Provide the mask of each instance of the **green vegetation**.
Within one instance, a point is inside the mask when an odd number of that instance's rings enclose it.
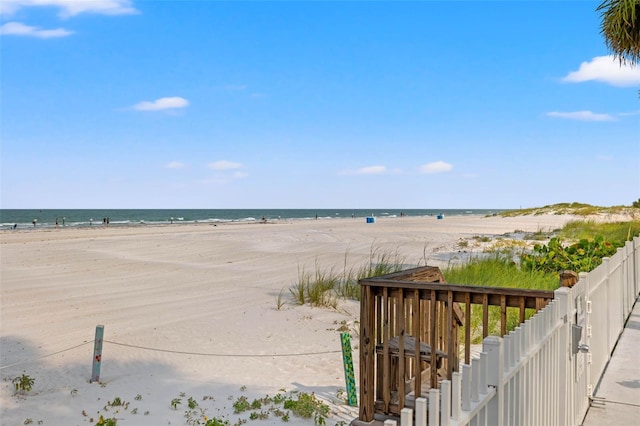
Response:
[[[573,202],[574,203],[561,203],[539,207],[515,210],[513,210],[502,212],[499,215],[503,217],[512,217],[526,215],[531,215],[554,214],[560,215],[565,214],[569,214],[581,216],[586,216],[604,214],[623,214],[628,213],[633,214],[633,207],[625,206],[614,206],[608,207],[594,206],[589,204]]]
[[[444,275],[449,283],[497,287],[520,288],[548,290],[553,290],[558,287],[558,279],[553,275],[533,270],[524,270],[518,267],[516,263],[508,256],[497,253],[495,253],[485,258],[474,258],[462,265],[452,265],[446,268],[442,271]]]
[[[601,223],[597,223],[593,221],[578,221],[569,223],[558,233],[560,237],[551,238],[547,245],[535,244],[532,253],[525,253],[520,257],[522,270],[540,271],[550,274],[555,274],[562,270],[571,270],[577,272],[589,272],[602,263],[602,258],[614,255],[619,247],[624,246],[625,242],[640,234],[640,221]],[[568,244],[563,244],[562,236],[575,242]]]
[[[22,374],[22,376],[16,377],[12,380],[13,385],[14,383],[15,394],[25,394],[30,391],[31,391],[35,381],[35,379],[26,374]]]
[[[546,290],[555,290],[558,286],[559,279],[556,275],[534,270],[523,270],[512,260],[512,256],[496,252],[485,258],[474,258],[465,264],[449,266],[442,271],[449,283],[483,286]],[[482,305],[472,305],[471,314],[471,342],[475,344],[482,341]],[[500,308],[492,305],[489,309],[489,334],[500,335]],[[511,330],[519,324],[519,310],[510,307],[507,311],[507,330]],[[525,314],[526,319],[534,314],[536,310],[528,309]],[[461,332],[461,339],[464,340],[464,332]]]
[[[640,220],[632,220],[634,221],[598,223],[594,221],[575,221],[567,223],[562,230],[559,231],[558,236],[565,239],[572,240],[592,239],[598,235],[602,236],[605,241],[608,241],[617,246],[621,246],[627,241],[640,234]]]
[[[309,273],[303,268],[299,270],[297,282],[289,289],[295,303],[301,305],[308,303],[313,306],[337,308],[340,299],[351,299],[360,300],[360,289],[358,283],[360,279],[388,274],[402,270],[404,265],[404,259],[397,249],[393,251],[384,251],[372,245],[369,256],[369,260],[365,262],[357,268],[348,268],[348,252],[346,253],[342,271],[334,268],[323,268],[316,262],[314,273]],[[282,306],[281,301],[276,300],[276,307]]]
[[[313,419],[316,425],[325,425],[329,412],[329,407],[318,399],[313,393],[309,394],[307,393],[294,391],[288,392],[282,391],[273,397],[267,396],[263,398],[251,401],[245,396],[241,396],[233,402],[234,413],[238,414],[250,411],[249,420],[266,420],[272,415],[286,422],[290,420],[290,414],[303,418]]]
[[[603,0],[596,10],[601,13],[601,34],[603,35],[606,46],[621,63],[629,62],[636,65],[640,60],[640,6],[637,0]]]

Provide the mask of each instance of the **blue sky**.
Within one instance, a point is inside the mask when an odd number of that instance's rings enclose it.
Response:
[[[520,208],[575,201],[601,205],[628,205],[640,197],[640,70],[612,61],[599,32],[598,1],[465,2],[265,1],[3,0],[0,7],[1,208]]]

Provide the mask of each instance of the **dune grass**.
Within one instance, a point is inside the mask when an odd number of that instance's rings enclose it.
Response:
[[[313,306],[329,307],[337,309],[340,300],[347,299],[360,300],[360,288],[358,283],[360,279],[378,276],[400,271],[404,268],[404,259],[397,248],[393,250],[385,250],[372,244],[368,260],[357,266],[349,266],[349,251],[345,252],[343,265],[342,269],[321,266],[317,260],[313,271],[309,271],[303,267],[299,268],[297,281],[289,288],[295,304],[302,305],[307,303]]]
[[[586,216],[602,214],[617,214],[632,213],[639,209],[629,206],[614,206],[608,207],[596,206],[583,203],[573,202],[571,203],[559,203],[540,207],[511,210],[499,213],[500,216],[507,217],[512,217],[526,215],[557,214],[555,215],[570,214],[581,216]]]
[[[559,277],[555,274],[549,274],[538,271],[524,271],[512,260],[512,256],[496,252],[487,257],[473,258],[467,263],[460,265],[450,265],[442,271],[448,283],[482,286],[526,289],[555,290],[559,285]],[[472,305],[471,312],[471,343],[480,343],[482,339],[482,305]],[[489,335],[500,335],[500,307],[492,305],[489,309]],[[515,308],[507,308],[507,330],[513,330],[519,323],[519,310]],[[525,314],[526,319],[535,314],[535,310],[528,308]],[[464,340],[464,331],[461,331],[461,339]]]
[[[591,240],[597,235],[601,235],[605,241],[609,241],[617,246],[621,246],[627,241],[640,234],[640,220],[636,220],[621,222],[611,222],[599,223],[592,220],[586,221],[573,221],[566,224],[560,231],[558,235],[560,238],[570,240],[579,240],[584,239]]]

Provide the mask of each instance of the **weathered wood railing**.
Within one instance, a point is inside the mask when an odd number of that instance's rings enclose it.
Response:
[[[379,277],[361,280],[360,355],[360,400],[359,421],[368,422],[374,420],[374,415],[389,416],[398,416],[403,408],[413,406],[415,399],[427,394],[431,388],[437,388],[442,379],[451,380],[452,373],[459,370],[459,327],[464,326],[464,354],[465,364],[470,363],[472,332],[472,306],[477,305],[482,312],[481,329],[482,337],[489,335],[489,323],[490,311],[499,311],[500,336],[507,333],[507,313],[509,309],[515,310],[519,321],[524,322],[527,309],[536,311],[544,307],[553,297],[553,291],[545,291],[447,284],[439,269],[434,267],[421,267]]]

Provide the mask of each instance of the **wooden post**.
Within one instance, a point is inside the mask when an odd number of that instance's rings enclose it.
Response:
[[[563,287],[571,287],[577,283],[578,281],[578,275],[576,272],[569,270],[564,270],[560,272],[560,286]]]
[[[104,329],[104,325],[97,325],[96,328],[94,343],[94,350],[92,372],[90,383],[99,382],[100,370],[102,358],[102,349]]]
[[[370,286],[360,284],[361,288],[360,341],[360,361],[359,365],[360,373],[360,393],[359,420],[366,422],[370,422],[374,420],[374,387],[375,343],[375,320],[374,316],[375,312],[375,299]]]
[[[356,391],[354,370],[353,366],[352,351],[349,333],[341,333],[342,352],[347,394],[349,406],[353,407],[357,406],[357,400]]]

